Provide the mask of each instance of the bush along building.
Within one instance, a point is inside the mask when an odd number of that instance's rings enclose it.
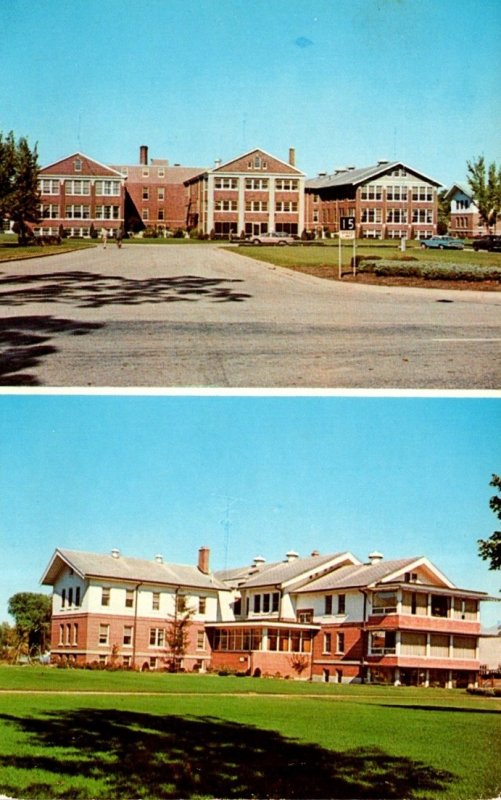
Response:
[[[353,217],[355,221],[355,231],[358,238],[391,239],[419,239],[428,238],[437,232],[438,199],[437,190],[440,184],[433,179],[400,162],[390,162],[382,160],[375,165],[363,168],[349,167],[338,169],[332,174],[321,173],[316,178],[306,181],[306,224],[308,229],[314,231],[319,235],[339,233],[341,217]]]
[[[56,549],[41,582],[53,587],[51,654],[52,663],[111,666],[137,669],[232,672],[258,676],[272,676],[334,682],[377,682],[411,685],[456,687],[476,684],[479,670],[480,601],[490,599],[485,593],[458,588],[424,556],[387,561],[375,551],[364,564],[349,552],[301,557],[291,550],[282,562],[268,563],[260,556],[247,566],[211,573],[208,548],[201,547],[196,566],[168,563],[159,555],[150,561],[127,557],[116,550],[107,555]]]

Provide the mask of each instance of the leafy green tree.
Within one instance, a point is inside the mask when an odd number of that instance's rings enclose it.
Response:
[[[37,653],[43,653],[50,638],[50,629],[52,602],[51,597],[42,593],[21,592],[12,596],[8,602],[8,611],[14,619],[17,638],[17,654],[30,656]]]
[[[468,175],[467,179],[472,192],[473,198],[478,208],[480,218],[488,231],[496,222],[497,216],[501,210],[501,167],[497,167],[494,161],[487,166],[483,156],[479,156],[474,162],[467,162]]]
[[[494,531],[490,537],[486,540],[478,539],[479,551],[481,558],[490,562],[489,570],[496,570],[501,569],[501,531]],[[501,479],[498,475],[494,474],[489,485],[496,488],[498,493],[490,498],[489,505],[492,510],[501,521],[501,496],[499,493],[501,490]]]
[[[14,628],[7,622],[2,622],[0,625],[0,660],[2,661],[11,660],[12,654],[16,644],[16,633]]]
[[[0,217],[5,217],[14,223],[14,229],[18,234],[19,244],[25,244],[29,237],[29,228],[27,224],[31,222],[36,223],[39,219],[39,208],[40,198],[38,190],[38,174],[39,170],[37,148],[31,150],[25,137],[21,137],[17,142],[12,131],[4,138],[0,133]]]
[[[195,612],[195,608],[189,607],[185,595],[177,595],[174,616],[169,619],[166,634],[166,641],[168,653],[169,666],[169,670],[173,672],[178,672],[181,668],[183,659],[187,650],[189,639],[189,628],[191,624],[191,619]]]

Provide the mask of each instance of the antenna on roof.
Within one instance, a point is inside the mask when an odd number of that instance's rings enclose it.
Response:
[[[224,552],[224,569],[228,569],[228,557],[231,528],[231,520],[230,515],[236,503],[245,502],[238,498],[234,498],[227,495],[225,495],[219,497],[225,500],[224,517],[220,520],[224,533],[223,554]]]

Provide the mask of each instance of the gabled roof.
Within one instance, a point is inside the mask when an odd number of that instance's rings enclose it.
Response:
[[[314,555],[303,558],[296,557],[286,561],[264,564],[257,566],[247,567],[216,574],[219,579],[235,585],[235,581],[243,589],[250,589],[267,586],[274,587],[283,587],[292,582],[300,582],[314,579],[328,569],[336,569],[346,562],[357,563],[357,559],[350,553],[343,552],[327,555]]]
[[[159,563],[158,561],[126,557],[122,555],[114,556],[110,554],[98,554],[57,548],[41,580],[42,585],[53,585],[62,569],[66,566],[72,569],[83,578],[93,578],[175,586],[183,586],[209,590],[227,590],[226,586],[218,581],[213,575],[202,573],[196,566],[167,563]]]
[[[106,175],[123,179],[123,176],[115,169],[99,162],[80,152],[75,153],[41,168],[38,174],[71,175],[81,176],[83,177],[91,175]],[[73,162],[78,158],[82,163],[82,170],[75,171]]]
[[[259,148],[255,148],[214,168],[211,172],[224,172],[236,170],[237,171],[247,171],[247,165],[244,167],[240,165],[240,162],[247,162],[249,158],[259,156],[265,158],[269,164],[276,164],[284,167],[283,172],[294,174],[301,176],[304,174],[296,167],[285,161]],[[272,170],[262,170],[258,169],[255,171],[265,173]],[[252,174],[252,170],[249,170],[250,174]]]
[[[317,189],[346,186],[357,186],[387,173],[397,168],[404,168],[407,172],[436,186],[441,186],[439,182],[412,168],[402,162],[397,161],[393,162],[383,162],[376,165],[360,168],[349,168],[345,170],[341,170],[333,174],[320,176],[306,181],[306,189]]]
[[[447,199],[451,198],[455,193],[459,191],[467,197],[472,200],[473,196],[472,190],[464,184],[458,183],[454,183],[447,191],[444,196]]]
[[[453,584],[427,559],[421,556],[416,557],[392,560],[382,560],[369,564],[360,564],[353,566],[345,566],[299,589],[298,593],[315,592],[321,592],[353,588],[375,588],[384,584],[404,581],[404,573],[421,569],[432,579],[434,578],[439,586],[444,586],[448,588],[454,588]],[[411,584],[415,586],[420,584]]]

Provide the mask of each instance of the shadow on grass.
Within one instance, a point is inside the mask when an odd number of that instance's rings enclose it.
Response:
[[[241,302],[252,296],[242,292],[237,292],[232,284],[242,283],[242,279],[211,278],[189,275],[170,277],[131,279],[120,276],[106,275],[83,271],[64,271],[34,275],[11,275],[0,278],[0,303],[15,306],[33,302],[52,303],[69,303],[81,308],[99,308],[111,305],[135,305],[147,303],[157,304],[179,301],[191,302],[202,299],[207,299],[213,302]]]
[[[13,797],[22,785],[22,797],[90,798],[93,794],[71,784],[74,775],[104,782],[106,788],[99,797],[116,798],[359,798],[424,798],[429,791],[435,799],[453,780],[455,776],[411,759],[391,756],[376,748],[360,748],[344,752],[331,751],[316,745],[285,738],[279,733],[209,717],[162,716],[119,710],[80,709],[67,712],[51,713],[39,718],[20,718],[0,714],[0,721],[18,726],[28,735],[30,747],[38,749],[37,756],[17,754],[0,756],[0,768],[39,772],[43,770],[53,774],[53,782],[29,782],[23,774],[17,786],[0,780],[0,790]],[[62,748],[57,755],[53,747]]]
[[[103,326],[97,323],[86,323],[49,316],[35,316],[14,317],[0,318],[0,386],[36,386],[40,384],[35,376],[27,371],[37,367],[44,358],[56,352],[57,348],[49,342],[58,334],[85,335]]]
[[[447,706],[420,704],[394,703],[396,704],[380,704],[387,708],[395,708],[407,710],[428,711],[454,713],[479,714],[492,714],[499,715],[499,710],[494,709],[470,708]]]

